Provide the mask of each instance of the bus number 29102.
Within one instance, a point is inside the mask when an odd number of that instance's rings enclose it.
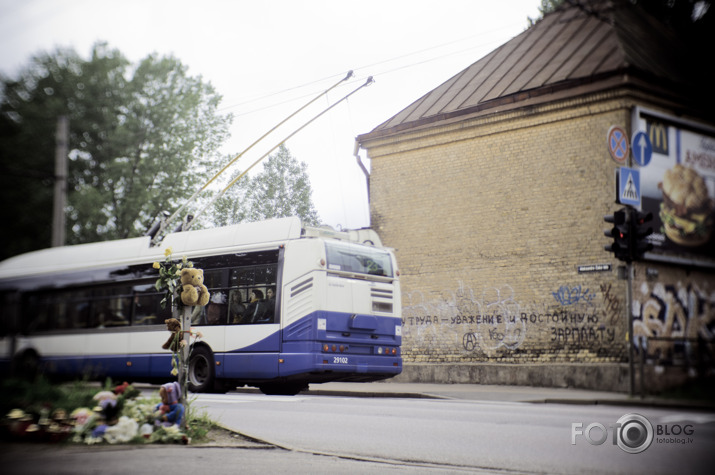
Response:
[[[347,364],[348,362],[348,357],[340,357],[336,356],[334,357],[333,358],[333,364]]]

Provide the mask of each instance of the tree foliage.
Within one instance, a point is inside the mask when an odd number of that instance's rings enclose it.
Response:
[[[699,51],[709,50],[715,35],[715,12],[712,7],[712,0],[619,0],[625,2],[635,4],[667,26],[671,28],[683,39],[684,43]],[[529,26],[533,24],[545,15],[554,11],[562,5],[567,4],[580,6],[586,13],[590,8],[591,0],[541,0],[538,8],[540,16],[536,18],[528,18]]]
[[[69,48],[36,55],[16,79],[0,78],[0,165],[3,201],[12,203],[8,216],[15,232],[3,238],[2,257],[49,246],[54,174],[55,125],[59,115],[68,116],[70,125],[67,224],[68,244],[137,236],[143,233],[160,210],[175,208],[196,190],[213,168],[218,148],[227,136],[232,117],[218,114],[217,107],[221,98],[209,83],[188,74],[187,69],[177,58],[150,55],[133,68],[120,52],[98,42],[93,48],[90,59],[86,60]]]
[[[305,225],[319,225],[319,217],[312,201],[312,190],[307,171],[307,165],[293,157],[285,145],[281,145],[275,153],[268,157],[261,172],[252,178],[246,177],[239,181],[221,198],[217,200],[214,209],[214,222],[219,225],[224,225],[247,221],[257,221],[265,219],[293,216],[299,216]]]

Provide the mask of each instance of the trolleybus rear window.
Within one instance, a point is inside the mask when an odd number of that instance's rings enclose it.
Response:
[[[393,277],[392,261],[388,252],[375,248],[362,245],[340,242],[326,242],[327,269],[329,270],[365,274],[389,277]]]

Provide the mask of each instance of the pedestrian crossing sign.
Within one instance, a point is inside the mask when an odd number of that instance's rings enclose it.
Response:
[[[619,167],[616,177],[617,179],[617,196],[616,203],[625,205],[629,205],[640,208],[641,204],[641,197],[640,174],[639,170],[627,167]]]

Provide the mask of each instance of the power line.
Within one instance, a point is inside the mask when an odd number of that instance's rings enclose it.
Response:
[[[513,28],[513,24],[486,32],[482,32],[455,40],[444,43],[366,65],[356,69],[364,70],[391,63],[420,54],[467,41],[477,37],[491,34],[499,31]],[[335,78],[339,77],[342,73],[332,75],[280,90],[252,98],[244,101],[221,107],[218,111],[224,111],[263,101],[271,98],[316,85]],[[371,74],[375,77],[422,65],[482,48],[495,42],[490,41],[445,54],[436,55],[423,60],[401,65]],[[252,114],[311,96],[315,95],[315,87],[307,93],[246,111],[234,115],[238,117]],[[355,82],[363,79],[356,77]]]

